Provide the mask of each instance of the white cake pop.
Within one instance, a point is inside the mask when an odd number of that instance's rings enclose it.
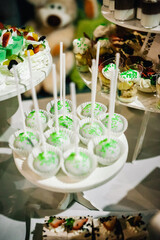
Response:
[[[77,153],[73,152],[64,160],[64,165],[66,169],[67,172],[74,176],[83,176],[88,174],[90,170],[91,166],[91,160],[89,156],[85,153],[80,151],[76,154]]]
[[[111,131],[114,132],[118,133],[123,131],[124,127],[123,117],[122,119],[121,115],[114,113],[114,114],[111,121]],[[102,118],[102,122],[106,128],[108,128],[109,120],[109,114],[106,114],[106,116],[103,120]]]
[[[66,115],[64,117],[63,115],[58,118],[59,124],[59,126],[67,129],[71,129],[69,130],[73,129],[73,119],[70,117]]]
[[[117,160],[120,155],[121,151],[120,147],[119,142],[113,139],[110,139],[109,142],[107,138],[101,141],[95,146],[94,150],[95,154],[105,159],[107,164],[109,160],[110,163],[112,163]],[[103,163],[105,166],[105,161]]]
[[[58,166],[60,161],[59,160],[58,156],[55,152],[51,151],[47,151],[45,152],[40,152],[37,157],[33,160],[33,167],[38,171],[42,173],[52,172],[54,173]]]
[[[34,110],[30,112],[26,117],[25,122],[26,122],[26,126],[32,128],[32,129],[36,129],[38,128],[37,121],[38,121],[36,115],[36,111]],[[45,114],[45,112],[41,110],[39,110],[39,117],[42,127],[43,130],[45,130],[47,126],[48,118],[47,114]]]
[[[57,101],[58,114],[63,114],[64,109],[63,105],[63,101],[62,103],[59,99],[59,101]],[[66,99],[65,102],[65,113],[70,113],[71,111],[71,107],[68,101]],[[55,108],[54,104],[53,104],[50,109],[50,113],[54,115],[55,113]]]
[[[95,103],[94,110],[94,117],[96,118],[105,112],[105,111],[102,106],[102,105],[103,104]],[[86,117],[91,117],[92,104],[90,103],[89,103],[82,109],[81,114],[82,115]]]
[[[70,144],[70,138],[68,134],[67,135],[66,131],[60,130],[57,132],[55,131],[51,132],[49,136],[46,140],[47,144],[48,142],[49,144],[59,148],[63,148]]]
[[[27,131],[26,133],[24,132],[18,133],[20,134],[16,137],[15,138],[14,143],[14,147],[22,150],[27,150],[25,151],[31,152],[33,148],[37,145],[38,145],[39,141],[38,136],[37,138],[36,134],[31,131]]]
[[[80,128],[80,135],[85,138],[90,139],[94,137],[96,137],[104,135],[104,130],[98,121],[96,122],[87,122],[83,124]]]

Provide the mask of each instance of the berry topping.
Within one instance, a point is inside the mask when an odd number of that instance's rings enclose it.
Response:
[[[27,36],[27,40],[35,41],[35,39],[31,36]]]
[[[0,29],[4,29],[4,27],[3,23],[0,22]]]
[[[46,38],[46,36],[41,36],[38,41],[44,41]]]
[[[27,48],[27,50],[31,49],[34,50],[34,48],[32,44],[29,44]]]
[[[73,225],[73,230],[78,230],[82,228],[83,226],[88,220],[87,218],[83,218],[85,219],[81,219],[75,220],[75,221]]]
[[[7,47],[7,46],[9,42],[9,40],[11,36],[11,32],[6,32],[3,34],[2,41],[2,45],[3,47]]]
[[[107,221],[104,221],[103,224],[106,229],[110,231],[112,231],[114,229],[117,219],[116,217],[113,217]]]
[[[58,218],[54,218],[52,222],[49,224],[54,228],[56,228],[62,225],[63,222],[64,224],[65,220],[64,219]]]
[[[13,65],[17,65],[19,63],[15,60],[11,60],[9,63],[8,67],[9,71],[13,66]]]

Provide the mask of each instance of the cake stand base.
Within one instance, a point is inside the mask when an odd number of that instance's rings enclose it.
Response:
[[[58,208],[58,209],[65,210],[71,203],[75,201],[76,202],[77,202],[87,208],[91,210],[102,210],[98,208],[93,205],[90,201],[85,198],[83,192],[79,192],[77,193],[66,193],[62,201],[59,203]]]

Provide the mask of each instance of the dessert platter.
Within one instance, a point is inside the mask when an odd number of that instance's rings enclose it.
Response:
[[[156,236],[153,230],[152,224],[152,220],[157,213],[156,211],[147,211],[126,213],[124,212],[116,212],[112,213],[103,211],[84,211],[76,210],[78,211],[71,210],[67,210],[60,214],[55,211],[51,211],[47,210],[45,211],[41,211],[35,210],[31,218],[30,223],[31,227],[29,230],[30,236],[29,240],[36,239],[34,240],[43,239],[49,239],[49,237],[53,237],[56,239],[64,239],[64,237],[74,237],[74,239],[107,239],[124,239],[126,240],[131,238],[134,239],[156,239]],[[67,226],[65,229],[66,223],[70,225],[70,230]],[[78,223],[77,229],[75,229],[75,223]],[[34,218],[37,215],[43,218]],[[37,225],[42,227],[38,229]],[[55,224],[57,220],[57,226]],[[44,218],[41,216],[45,216]]]
[[[31,57],[33,72],[34,84],[36,85],[40,83],[49,73],[51,69],[51,63],[52,61],[48,44],[44,36],[39,37],[33,30],[31,27],[22,28],[24,29],[4,25],[0,22],[0,75],[1,79],[0,84],[0,101],[7,100],[5,99],[11,98],[17,95],[17,89],[15,80],[13,74],[13,64],[17,65],[17,69],[18,73],[20,89],[21,93],[22,93],[30,89],[30,79],[28,67],[27,50],[31,51],[30,52]]]

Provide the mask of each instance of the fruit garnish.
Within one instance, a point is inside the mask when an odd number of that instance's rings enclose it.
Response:
[[[5,60],[3,63],[3,65],[9,65],[10,60]]]
[[[38,35],[37,34],[33,32],[32,35],[35,41],[38,41]]]
[[[105,222],[103,222],[104,227],[108,230],[112,231],[114,229],[117,219],[116,217],[112,217],[111,219]]]
[[[49,222],[52,227],[55,228],[56,228],[62,225],[63,222],[64,224],[65,220],[61,218],[54,218],[52,222]]]
[[[27,57],[27,51],[31,52],[30,53],[30,56],[34,55],[34,51],[31,49],[27,50],[25,50],[25,54]]]
[[[27,48],[27,50],[31,49],[34,50],[34,48],[32,44],[29,44]]]
[[[46,38],[46,36],[41,36],[38,41],[44,41]]]
[[[81,219],[75,220],[75,221],[73,225],[73,230],[78,230],[82,228],[83,226],[88,220],[87,218],[83,218],[85,219]]]
[[[4,29],[4,27],[3,23],[0,22],[0,29]]]
[[[17,34],[18,36],[22,36],[22,34],[17,28]]]
[[[26,31],[25,32],[24,30],[23,35],[25,38],[28,34],[28,32]]]
[[[6,32],[3,34],[2,41],[2,46],[5,47],[8,45],[9,40],[11,36],[11,32]]]
[[[43,51],[45,47],[44,46],[43,44],[39,44],[41,45],[37,45],[34,49],[34,53],[38,53],[39,51]]]
[[[8,67],[9,71],[13,66],[13,65],[17,65],[19,63],[15,60],[11,60],[9,63]]]
[[[28,26],[24,29],[29,32],[34,32],[34,28],[32,26]]]
[[[31,36],[27,36],[26,40],[27,39],[28,40],[35,41],[35,39]]]

